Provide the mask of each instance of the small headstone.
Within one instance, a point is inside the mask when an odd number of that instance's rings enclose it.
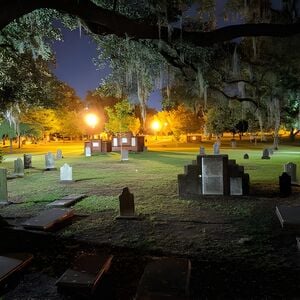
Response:
[[[124,187],[122,193],[119,197],[120,216],[120,218],[135,217],[134,194],[133,196],[132,192],[131,194],[128,187]]]
[[[50,170],[55,170],[54,156],[53,155],[51,152],[48,152],[45,156],[45,169],[49,171]]]
[[[0,168],[0,205],[7,205],[8,203],[8,198],[7,181],[7,170],[2,168]]]
[[[219,142],[215,142],[213,145],[213,154],[215,155],[219,155],[220,153],[220,143]]]
[[[74,216],[74,211],[71,209],[53,208],[51,209],[45,210],[41,212],[36,216],[29,219],[22,224],[23,227],[28,229],[41,230],[45,231],[53,229],[56,226],[65,222],[70,219]]]
[[[269,153],[269,149],[267,148],[266,147],[263,151],[263,155],[262,155],[261,159],[270,159]]]
[[[205,155],[205,149],[202,145],[200,148],[199,154],[201,155]]]
[[[297,171],[297,165],[291,162],[290,162],[284,165],[284,172],[285,172],[289,175],[291,176],[291,182],[293,183],[297,183],[297,179],[296,175]]]
[[[113,256],[104,254],[82,254],[76,261],[73,267],[69,269],[57,280],[56,284],[60,290],[64,290],[66,292],[70,291],[73,296],[78,288],[82,294],[84,291],[85,296],[93,293],[103,275],[109,270]]]
[[[242,177],[230,177],[230,195],[243,195],[243,188]]]
[[[24,166],[23,162],[21,158],[16,158],[18,159],[14,161],[14,175],[18,177],[23,177],[24,175]]]
[[[72,167],[70,167],[66,162],[60,169],[60,181],[63,182],[72,182],[73,178],[72,177]]]
[[[24,154],[24,169],[27,169],[32,168],[32,155],[30,154]]]
[[[127,161],[129,159],[128,156],[128,150],[126,149],[121,149],[121,161]]]
[[[85,148],[85,157],[91,157],[91,147],[87,146]]]
[[[138,300],[147,299],[170,299],[185,300],[189,299],[189,287],[190,281],[191,265],[190,260],[186,259],[178,258],[164,258],[160,259],[157,259],[147,265],[141,278],[137,291],[136,296],[134,299]]]
[[[56,155],[56,159],[59,160],[63,158],[62,151],[61,149],[57,149]]]
[[[291,195],[291,177],[288,173],[284,172],[283,172],[281,176],[279,176],[279,181],[280,193],[280,197],[289,197],[287,196]]]
[[[232,148],[236,148],[237,147],[237,143],[236,140],[232,139],[231,142],[231,146]]]
[[[249,156],[246,152],[243,157],[245,159],[249,159]]]

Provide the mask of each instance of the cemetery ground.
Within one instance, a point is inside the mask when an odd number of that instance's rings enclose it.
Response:
[[[161,141],[149,145],[149,151],[141,153],[130,153],[128,162],[120,162],[120,153],[101,154],[90,157],[83,156],[83,143],[51,143],[43,145],[26,145],[20,150],[15,149],[13,154],[6,154],[0,167],[13,171],[13,160],[25,153],[32,154],[32,169],[25,169],[25,177],[8,180],[9,200],[13,203],[0,209],[0,215],[12,226],[1,230],[0,253],[23,251],[30,252],[35,256],[32,264],[23,275],[19,283],[4,294],[3,299],[64,299],[56,290],[55,282],[74,260],[83,252],[105,251],[114,255],[112,266],[105,280],[100,284],[102,299],[132,299],[145,266],[151,257],[179,257],[190,258],[192,265],[190,291],[192,299],[298,299],[300,295],[300,253],[296,245],[296,232],[283,230],[275,214],[275,205],[300,205],[300,187],[292,186],[292,195],[286,198],[279,198],[278,176],[282,173],[284,164],[291,161],[297,164],[299,179],[300,147],[298,142],[292,145],[282,143],[269,160],[261,160],[263,148],[271,147],[270,143],[251,144],[247,141],[238,142],[238,147],[232,150],[229,141],[222,142],[220,154],[227,154],[245,168],[245,172],[250,174],[250,196],[204,196],[199,200],[178,199],[177,174],[182,174],[184,166],[196,158],[200,144],[171,144]],[[23,230],[21,224],[30,217],[45,209],[47,204],[69,194],[86,194],[86,198],[76,203],[74,207],[76,216],[69,225],[50,234]],[[126,185],[134,195],[136,212],[141,218],[134,220],[117,220],[119,205],[118,196]],[[56,171],[45,171],[44,154],[51,150],[55,155],[56,149],[62,149],[64,158],[55,161]],[[59,183],[59,169],[65,162],[73,167],[73,183]],[[212,154],[212,142],[203,142],[207,154]],[[249,160],[243,160],[244,152],[249,154]]]

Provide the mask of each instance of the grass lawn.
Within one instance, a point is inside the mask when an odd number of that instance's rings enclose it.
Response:
[[[228,141],[223,141],[220,154],[228,154],[230,159],[235,159],[250,175],[250,195],[241,197],[226,197],[208,196],[198,200],[179,199],[177,189],[177,174],[183,173],[184,165],[189,164],[195,159],[200,145],[182,144],[177,145],[163,142],[151,143],[148,147],[149,151],[142,153],[130,153],[128,162],[120,162],[120,153],[101,154],[90,157],[83,157],[83,143],[52,143],[45,145],[26,146],[20,151],[15,150],[14,154],[6,154],[2,167],[13,173],[13,160],[25,153],[31,153],[33,168],[25,171],[24,178],[8,180],[9,199],[15,204],[2,208],[0,213],[12,223],[18,225],[27,218],[36,214],[52,201],[68,194],[87,194],[86,198],[73,206],[78,218],[70,225],[56,234],[62,238],[71,237],[81,241],[115,247],[124,247],[148,253],[159,253],[191,257],[195,266],[208,260],[222,263],[229,260],[237,266],[250,267],[280,274],[278,266],[296,268],[299,275],[300,265],[293,259],[297,253],[294,234],[283,232],[275,215],[275,206],[279,204],[299,204],[300,187],[293,187],[293,196],[286,198],[278,198],[278,176],[282,173],[284,164],[291,161],[297,164],[299,179],[300,157],[300,149],[299,144],[292,145],[282,144],[269,161],[261,159],[263,147],[271,147],[271,144],[251,144],[247,141],[239,142],[237,148],[231,149]],[[143,218],[135,221],[117,221],[119,203],[118,196],[126,185],[134,193],[136,211]],[[57,149],[62,149],[64,158],[56,161],[57,171],[44,171],[44,154],[51,150],[54,154]],[[65,184],[59,183],[59,169],[65,162],[72,166],[74,183]],[[212,142],[202,143],[208,154],[212,153]],[[243,160],[244,153],[249,153],[249,160]],[[289,288],[293,294],[296,284]]]

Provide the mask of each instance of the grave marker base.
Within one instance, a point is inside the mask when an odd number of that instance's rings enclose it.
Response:
[[[292,229],[296,229],[300,230],[300,206],[286,206],[282,205],[280,206],[276,206],[276,214],[281,224],[282,228]]]
[[[72,194],[67,196],[66,196],[59,200],[57,200],[48,204],[47,206],[50,207],[69,207],[73,205],[79,201],[85,198],[87,196],[83,194]]]

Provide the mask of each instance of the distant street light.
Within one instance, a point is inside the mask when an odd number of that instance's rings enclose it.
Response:
[[[161,123],[157,120],[154,120],[151,125],[151,126],[154,131],[156,135],[156,141],[157,139],[157,134],[161,127]]]
[[[90,126],[91,128],[95,128],[95,127],[99,121],[98,117],[94,114],[92,113],[88,113],[85,117],[85,121],[89,127]]]

